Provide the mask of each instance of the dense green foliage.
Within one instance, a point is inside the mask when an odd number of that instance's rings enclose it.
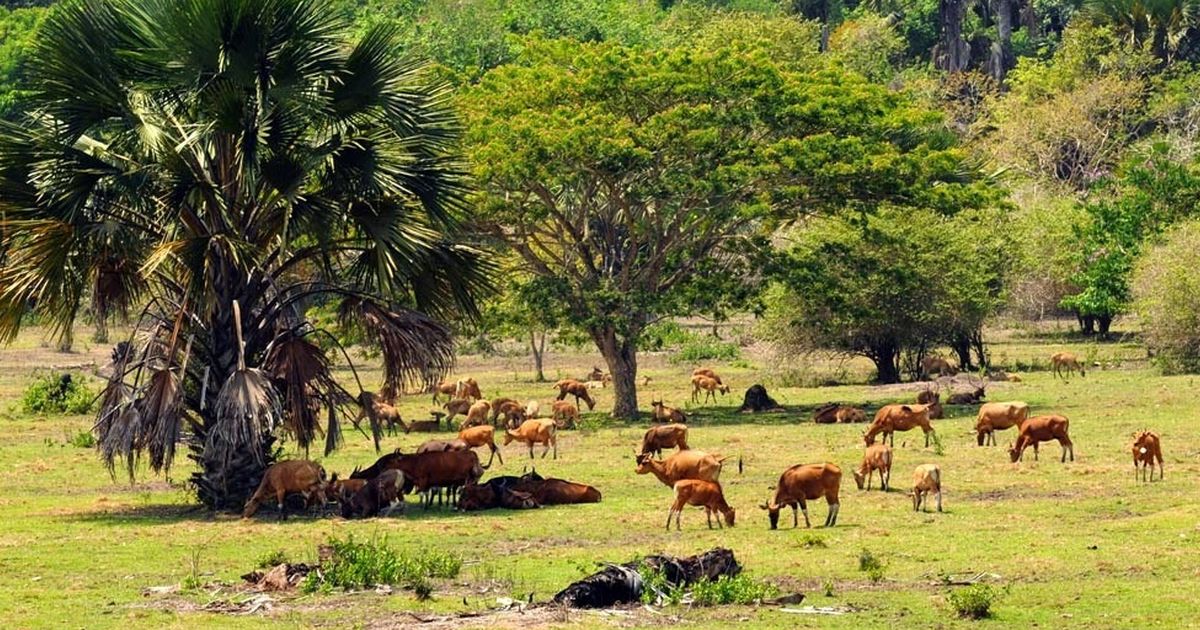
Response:
[[[20,396],[20,409],[26,413],[45,414],[49,413],[62,414],[80,414],[89,412],[94,404],[96,394],[88,388],[83,377],[78,374],[50,372],[36,377]]]
[[[1200,265],[1200,223],[1190,220],[1170,232],[1163,243],[1149,250],[1138,265],[1132,283],[1137,311],[1146,327],[1145,340],[1159,366],[1169,373],[1200,372],[1200,274],[1196,273]]]
[[[462,566],[462,560],[454,555],[435,550],[430,550],[412,554],[398,552],[387,544],[386,539],[372,539],[360,543],[351,535],[345,539],[331,538],[327,544],[331,549],[331,561],[308,575],[302,585],[303,592],[334,589],[357,590],[383,585],[393,585],[428,593],[426,582],[429,578],[456,578]]]

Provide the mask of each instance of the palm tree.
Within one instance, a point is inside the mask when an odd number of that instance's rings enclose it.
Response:
[[[1130,44],[1137,48],[1149,42],[1153,54],[1163,63],[1170,63],[1190,39],[1195,38],[1200,24],[1200,0],[1087,0],[1084,6],[1085,13],[1093,23],[1110,26]]]
[[[384,395],[444,374],[453,361],[449,330],[433,318],[475,313],[473,295],[484,283],[486,267],[477,251],[455,242],[461,232],[463,185],[452,147],[457,131],[442,89],[423,83],[422,66],[397,57],[392,32],[378,26],[351,43],[339,12],[319,0],[75,0],[59,7],[45,24],[32,61],[26,119],[0,125],[0,212],[4,213],[0,275],[0,336],[11,341],[31,304],[62,332],[90,293],[104,311],[111,305],[141,305],[130,341],[118,345],[96,425],[101,453],[111,472],[122,462],[132,474],[144,452],[153,471],[169,470],[183,429],[199,469],[192,478],[201,502],[217,510],[240,506],[273,456],[276,437],[290,437],[303,450],[324,434],[326,452],[335,448],[357,397],[334,380],[325,347],[337,355],[337,335],[306,318],[309,305],[338,302],[338,328],[379,344],[384,357]]]

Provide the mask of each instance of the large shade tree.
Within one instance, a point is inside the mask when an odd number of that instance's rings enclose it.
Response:
[[[657,51],[634,50],[606,44],[530,41],[521,62],[494,70],[461,100],[468,124],[468,150],[478,182],[480,220],[523,261],[527,272],[555,287],[569,322],[589,332],[613,375],[616,418],[634,418],[638,414],[635,383],[638,342],[647,325],[664,317],[712,309],[720,300],[697,300],[698,291],[720,291],[754,278],[745,262],[764,250],[763,236],[775,225],[806,215],[846,208],[868,213],[881,203],[959,204],[958,193],[970,191],[968,170],[937,117],[913,108],[904,97],[849,74],[782,61],[768,45],[749,40]],[[743,282],[724,283],[707,281],[723,273]]]
[[[118,347],[98,418],[99,447],[110,468],[122,462],[131,474],[144,452],[155,471],[170,467],[178,441],[187,436],[200,469],[192,478],[202,502],[217,509],[239,507],[274,454],[274,440],[281,435],[305,450],[324,433],[326,452],[338,445],[340,423],[357,395],[335,382],[317,337],[334,338],[308,321],[304,310],[315,301],[338,300],[344,326],[355,327],[383,349],[385,394],[446,371],[454,358],[448,330],[434,319],[449,310],[473,312],[472,290],[481,285],[482,270],[476,250],[456,244],[463,190],[451,147],[456,127],[441,90],[424,83],[420,65],[398,58],[390,31],[376,27],[352,42],[338,13],[321,0],[85,0],[61,5],[45,23],[32,61],[28,117],[0,126],[0,208],[4,213],[4,263],[0,271],[0,337],[13,339],[30,304],[60,332],[69,327],[89,291],[107,305],[137,306],[133,343]]]

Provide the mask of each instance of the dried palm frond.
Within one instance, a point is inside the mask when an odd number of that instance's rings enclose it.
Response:
[[[385,399],[391,399],[403,391],[406,384],[428,387],[445,376],[453,366],[455,358],[451,331],[443,325],[421,313],[409,310],[392,310],[370,300],[359,297],[348,297],[339,307],[339,318],[343,327],[361,329],[367,338],[380,344],[384,358],[384,381],[379,394]]]
[[[183,363],[177,375],[168,367],[152,371],[141,397],[137,401],[137,407],[143,421],[141,442],[149,451],[151,469],[157,472],[169,469],[174,457],[176,445],[180,437],[182,414],[182,379],[186,373],[186,369],[192,343],[190,339],[184,352]]]
[[[108,410],[108,416],[102,416],[101,423],[107,427],[97,444],[102,458],[111,476],[115,477],[116,459],[124,459],[130,482],[134,482],[136,465],[140,453],[139,440],[142,433],[141,415],[132,401],[127,400]]]
[[[318,416],[322,400],[336,388],[325,353],[320,347],[303,337],[293,328],[282,332],[273,342],[261,366],[280,386],[284,415],[284,426],[294,437],[302,448],[307,449],[320,429]]]
[[[256,465],[264,464],[260,445],[264,439],[282,420],[282,411],[278,396],[268,374],[262,370],[246,367],[242,336],[240,307],[236,299],[233,303],[235,327],[238,345],[238,367],[221,386],[216,399],[215,422],[207,434],[206,450],[211,449],[213,453],[222,452],[227,459],[233,452],[250,452]]]

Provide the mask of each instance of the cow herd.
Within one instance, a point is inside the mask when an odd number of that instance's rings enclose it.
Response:
[[[464,415],[456,440],[428,440],[413,453],[390,452],[368,467],[354,470],[347,479],[327,478],[324,469],[313,461],[297,460],[278,462],[267,469],[256,492],[247,502],[242,516],[251,517],[261,504],[273,498],[285,518],[288,498],[298,495],[305,509],[335,503],[344,519],[389,515],[410,492],[418,494],[426,510],[437,501],[465,511],[493,508],[526,509],[549,505],[599,502],[602,494],[594,487],[561,479],[545,478],[533,470],[517,476],[482,477],[495,458],[504,463],[494,432],[503,427],[504,446],[516,442],[526,445],[533,460],[536,446],[542,447],[541,457],[558,457],[557,431],[578,425],[580,402],[592,409],[596,402],[588,390],[606,386],[612,379],[595,369],[586,380],[563,379],[553,385],[558,392],[550,418],[538,418],[541,404],[502,398],[487,402],[474,378],[448,382],[435,387],[434,400],[445,394],[448,419]],[[653,404],[653,425],[644,434],[634,470],[639,475],[652,475],[674,492],[665,526],[681,529],[681,512],[688,505],[705,508],[709,528],[735,525],[736,510],[727,502],[719,478],[727,459],[690,446],[688,415],[657,400]],[[942,416],[939,393],[928,389],[919,393],[917,403],[883,405],[863,433],[865,451],[853,474],[858,490],[870,490],[876,476],[882,491],[890,490],[896,433],[921,428],[927,448],[932,440],[941,447],[931,420]],[[1062,448],[1061,462],[1075,457],[1067,417],[1055,414],[1030,416],[1028,404],[1020,401],[982,403],[974,427],[978,446],[996,445],[995,432],[1016,428],[1016,441],[1007,449],[1011,462],[1019,462],[1030,446],[1037,460],[1040,442],[1058,441]],[[770,499],[759,506],[766,512],[771,529],[777,528],[781,509],[791,507],[796,528],[801,513],[810,528],[807,501],[824,499],[828,506],[825,527],[837,525],[842,469],[830,462],[792,465],[781,474]],[[942,469],[927,462],[914,468],[910,494],[914,510],[928,509],[932,498],[942,512]],[[1153,480],[1156,463],[1160,480],[1164,477],[1160,437],[1145,429],[1134,436],[1132,452],[1137,478]],[[729,385],[711,368],[699,368],[692,373],[693,398],[697,403],[702,390],[709,398],[730,391]],[[399,426],[410,432],[415,423],[405,423],[391,404],[366,394],[363,409],[384,426]],[[818,422],[851,422],[867,420],[863,409],[833,404],[818,408],[813,417]],[[1054,366],[1083,373],[1077,359],[1055,354]],[[482,464],[474,448],[488,448],[488,464]],[[971,393],[976,403],[985,394],[981,385]],[[663,460],[663,451],[677,450]]]

